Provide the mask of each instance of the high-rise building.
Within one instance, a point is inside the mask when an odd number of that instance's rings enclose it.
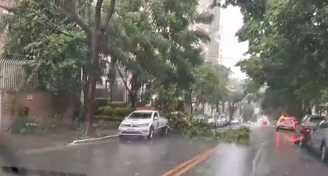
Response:
[[[200,45],[202,46],[204,54],[205,60],[205,62],[208,62],[214,64],[221,64],[220,61],[220,8],[218,7],[211,8],[212,2],[214,1],[210,0],[200,0],[198,10],[199,13],[208,12],[214,15],[213,23],[209,24],[195,24],[193,27],[194,30],[200,30],[206,33],[207,33],[211,40],[209,43],[201,43]]]

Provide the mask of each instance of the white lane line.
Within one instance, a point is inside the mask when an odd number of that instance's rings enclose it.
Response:
[[[251,176],[255,176],[257,168],[258,161],[260,157],[264,147],[267,143],[268,142],[263,142],[260,147],[255,156],[252,162],[252,169]]]

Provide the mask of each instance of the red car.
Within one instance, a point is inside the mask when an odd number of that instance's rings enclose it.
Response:
[[[268,123],[266,120],[262,120],[262,124],[265,125],[269,124]]]
[[[305,115],[301,120],[300,122],[296,124],[295,129],[295,138],[299,140],[295,140],[295,142],[299,142],[299,145],[302,147],[306,142],[309,138],[310,134],[313,130],[321,121],[325,119],[325,117],[316,115]]]

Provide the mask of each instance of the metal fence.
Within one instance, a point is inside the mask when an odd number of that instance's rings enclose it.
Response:
[[[26,85],[27,78],[26,73],[24,67],[32,65],[34,63],[33,61],[13,60],[4,59],[0,59],[0,88],[1,90],[6,89],[14,89],[24,85],[25,83]]]

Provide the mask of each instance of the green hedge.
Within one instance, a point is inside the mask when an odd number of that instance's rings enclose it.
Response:
[[[131,113],[134,109],[130,107],[118,107],[114,108],[111,106],[101,106],[103,107],[99,107],[97,111],[97,115],[103,116],[120,117],[125,117]]]
[[[113,108],[121,107],[121,108],[129,106],[126,104],[128,103],[122,102],[114,102],[110,103],[109,100],[110,99],[97,99],[96,101],[96,105],[98,108],[104,106],[111,106]]]
[[[114,114],[114,109],[112,107],[108,106],[102,106],[98,108],[98,112],[97,115],[98,115],[113,116]]]
[[[110,122],[120,122],[125,118],[123,117],[118,117],[104,116],[95,116],[95,120],[112,121]]]
[[[109,106],[109,99],[97,99],[96,102],[96,106],[99,107],[105,106]]]
[[[111,106],[113,108],[126,108],[128,106],[127,103],[123,102],[113,102],[110,104],[108,105]]]

